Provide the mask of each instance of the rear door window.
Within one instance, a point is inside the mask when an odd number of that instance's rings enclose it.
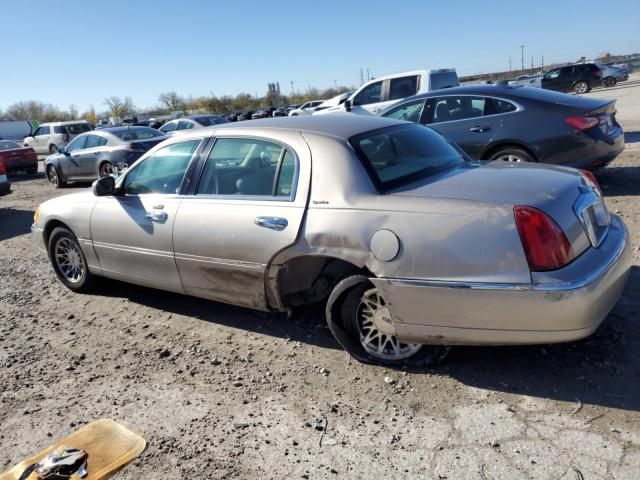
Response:
[[[448,96],[446,97],[440,97],[436,100],[432,123],[437,123],[482,117],[485,113],[485,107],[487,103],[485,97],[457,96]]]
[[[194,128],[194,124],[192,122],[186,121],[180,121],[178,124],[178,130],[185,130],[192,129]]]
[[[106,144],[107,140],[103,137],[96,135],[87,135],[87,140],[86,141],[85,148],[89,149],[90,148],[94,148],[102,146]]]
[[[297,165],[293,154],[281,145],[262,140],[243,138],[221,138],[216,140],[205,165],[199,184],[197,193],[201,195],[226,195],[276,197],[287,197],[291,198],[294,191],[294,182]]]
[[[403,99],[414,95],[417,93],[419,76],[408,76],[406,77],[395,78],[390,80],[389,100]]]
[[[518,110],[517,109],[517,108],[513,103],[503,100],[497,99],[493,99],[494,105],[495,105],[496,113],[506,113],[514,111]]]

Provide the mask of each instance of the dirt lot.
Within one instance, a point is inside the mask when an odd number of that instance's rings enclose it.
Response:
[[[627,220],[634,242],[634,265],[625,294],[600,330],[589,339],[571,344],[513,348],[455,348],[442,367],[416,371],[394,370],[358,364],[340,350],[317,311],[290,318],[260,314],[234,307],[115,282],[105,282],[95,295],[76,295],[65,289],[56,279],[46,259],[32,247],[29,232],[34,208],[47,198],[85,186],[55,192],[42,177],[13,176],[13,193],[0,201],[0,471],[94,419],[108,417],[128,422],[144,433],[150,444],[145,454],[115,477],[119,479],[313,478],[548,479],[631,479],[640,477],[640,257],[640,82],[634,79],[622,99],[637,107],[619,105],[624,127],[628,121],[628,150],[599,175],[611,209]]]

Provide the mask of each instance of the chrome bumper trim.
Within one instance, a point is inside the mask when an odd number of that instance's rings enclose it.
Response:
[[[388,282],[393,285],[406,286],[436,287],[480,290],[501,290],[524,291],[569,291],[583,288],[594,282],[607,273],[618,261],[627,247],[628,241],[628,231],[624,226],[624,234],[613,255],[608,262],[581,279],[570,282],[537,284],[531,283],[526,284],[506,283],[476,282],[452,281],[421,279],[387,278]]]

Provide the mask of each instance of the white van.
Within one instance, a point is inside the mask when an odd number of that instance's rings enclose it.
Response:
[[[33,148],[39,154],[53,154],[57,152],[58,148],[65,146],[77,136],[93,129],[87,121],[68,121],[66,122],[54,122],[41,124],[35,132],[31,136],[27,136],[24,140],[24,145]]]
[[[391,105],[402,99],[410,97],[417,94],[440,89],[459,86],[459,80],[455,69],[441,69],[437,70],[422,70],[400,73],[377,78],[366,83],[353,93],[350,98],[340,105],[316,111],[315,115],[349,111],[353,113],[375,115]]]

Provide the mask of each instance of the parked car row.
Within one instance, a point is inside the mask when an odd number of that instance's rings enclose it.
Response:
[[[435,130],[451,134],[459,124],[479,140],[461,144],[468,150],[487,143],[485,131],[512,137],[541,139],[550,133],[541,124],[550,123],[567,130],[564,140],[552,139],[545,159],[560,159],[579,142],[600,134],[619,142],[611,103],[524,88],[489,87],[479,90],[456,88],[413,96],[378,116],[349,114],[309,115],[219,125],[174,136],[153,147],[118,177],[106,176],[94,182],[91,190],[51,199],[36,209],[32,231],[34,241],[47,256],[61,283],[78,294],[92,290],[95,278],[101,276],[269,312],[285,312],[309,304],[323,304],[329,328],[343,348],[359,361],[392,365],[436,363],[445,357],[451,345],[509,345],[566,342],[592,335],[613,307],[624,289],[632,256],[628,232],[621,218],[609,212],[594,175],[577,169],[513,161],[474,162],[462,149]],[[81,135],[57,156],[67,157],[75,142],[87,143],[94,132]],[[125,129],[108,133],[123,140]],[[545,152],[543,139],[532,152]],[[518,153],[503,152],[500,161]]]

